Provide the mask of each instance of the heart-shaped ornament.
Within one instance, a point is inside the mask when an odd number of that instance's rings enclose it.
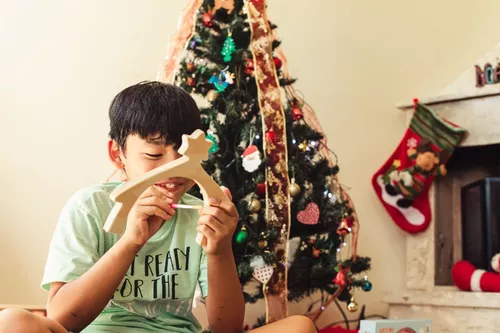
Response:
[[[264,284],[268,283],[270,279],[273,274],[273,267],[271,266],[265,266],[261,267],[255,268],[252,275],[260,282]]]
[[[262,256],[256,256],[251,260],[250,265],[253,269],[253,274],[252,272],[253,277],[263,284],[266,284],[270,279],[273,274],[273,267],[270,265],[266,264]]]
[[[314,225],[318,223],[320,214],[319,209],[319,207],[314,202],[310,202],[306,207],[305,210],[299,212],[297,216],[298,221],[306,225]]]

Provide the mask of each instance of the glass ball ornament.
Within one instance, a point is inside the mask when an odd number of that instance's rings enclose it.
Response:
[[[263,249],[267,247],[268,245],[268,244],[267,240],[263,239],[261,240],[259,240],[258,245],[260,249]]]
[[[213,90],[208,91],[207,96],[208,101],[210,102],[214,102],[218,96],[218,93],[216,91],[212,89]]]
[[[244,244],[247,240],[248,238],[248,234],[249,234],[247,229],[244,225],[237,234],[236,237],[236,243],[240,244]]]
[[[250,204],[249,208],[251,212],[255,213],[259,212],[261,208],[261,204],[260,200],[256,199],[252,199],[252,200]]]
[[[362,290],[366,292],[367,292],[371,291],[373,286],[371,282],[367,280],[369,279],[365,276],[364,279],[363,285],[362,286]]]
[[[352,313],[357,311],[358,309],[358,305],[356,301],[355,302],[354,298],[351,298],[351,300],[347,306],[347,310]]]
[[[289,187],[289,191],[291,196],[293,197],[299,194],[301,189],[300,190],[300,186],[298,184],[297,185],[293,179],[292,182]]]

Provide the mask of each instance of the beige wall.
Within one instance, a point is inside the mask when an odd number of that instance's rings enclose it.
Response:
[[[154,79],[165,52],[167,40],[176,27],[178,13],[186,1],[87,0],[81,1],[45,0],[2,1],[0,16],[0,151],[0,187],[3,191],[0,207],[0,236],[1,266],[0,303],[44,304],[46,295],[39,288],[47,247],[61,207],[73,191],[88,184],[104,180],[112,170],[106,158],[107,108],[111,98],[119,89],[143,79]],[[385,313],[385,306],[378,301],[385,290],[403,287],[405,250],[402,233],[388,217],[370,187],[370,177],[392,152],[403,133],[405,122],[402,112],[395,109],[394,103],[437,93],[498,41],[500,1],[474,1],[432,0],[410,1],[391,0],[379,1],[307,1],[269,0],[269,16],[279,27],[291,73],[299,79],[296,85],[316,111],[328,135],[330,146],[339,156],[342,182],[349,187],[361,220],[360,253],[373,257],[373,269],[369,276],[375,288],[371,293],[357,292],[357,301],[368,305],[368,313]],[[330,322],[338,314],[332,309],[322,322]]]

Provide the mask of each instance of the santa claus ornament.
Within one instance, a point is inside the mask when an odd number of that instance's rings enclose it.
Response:
[[[261,157],[260,151],[258,149],[255,145],[251,145],[245,149],[242,155],[242,165],[245,170],[250,173],[256,171],[259,167],[262,162]]]
[[[500,272],[500,253],[492,257],[491,266],[497,272],[489,272],[477,268],[469,262],[465,260],[458,261],[452,268],[451,274],[454,283],[460,290],[478,292],[500,292],[500,274],[497,273]]]

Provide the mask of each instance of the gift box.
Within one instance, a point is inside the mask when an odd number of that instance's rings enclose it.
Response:
[[[361,320],[359,333],[432,333],[432,321],[427,319],[398,319],[396,320]]]

